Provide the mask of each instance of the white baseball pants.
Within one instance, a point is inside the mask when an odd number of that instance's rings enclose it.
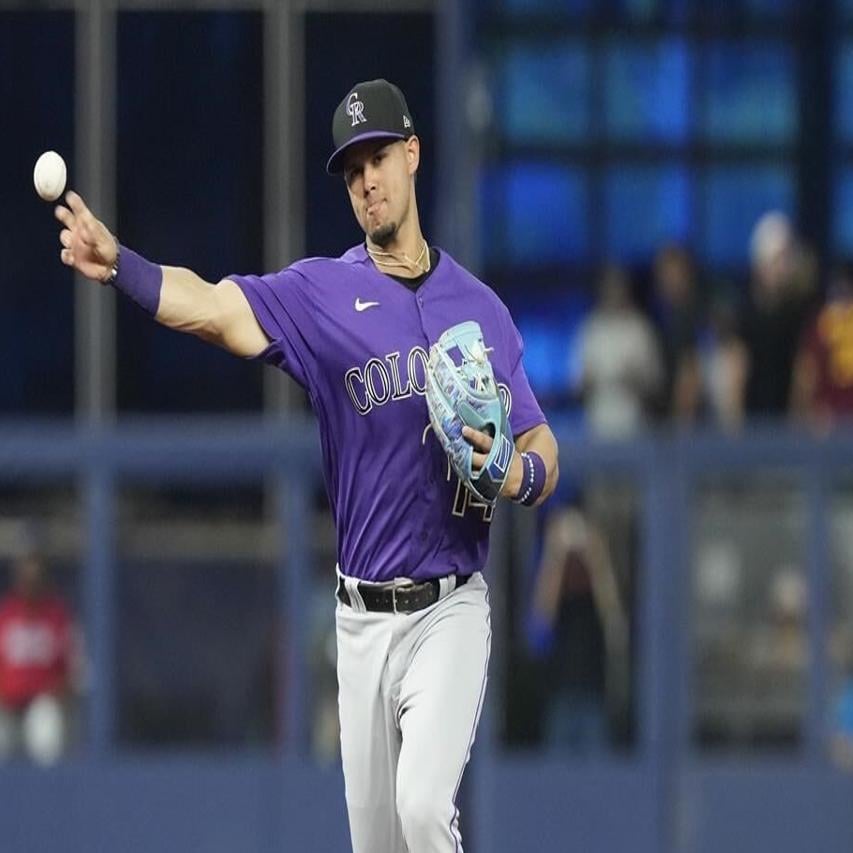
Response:
[[[479,571],[464,585],[423,610],[410,614],[367,612],[352,593],[353,607],[339,603],[336,610],[342,759],[353,853],[462,853],[455,800],[474,739],[485,693],[491,638],[488,587]]]

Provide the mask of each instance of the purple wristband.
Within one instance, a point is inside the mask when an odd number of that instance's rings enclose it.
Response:
[[[546,466],[540,455],[532,450],[520,454],[524,470],[522,484],[518,494],[513,500],[527,506],[533,506],[542,493],[547,477]]]
[[[162,281],[162,268],[157,264],[151,262],[124,246],[120,244],[115,277],[108,283],[129,297],[151,316],[156,316],[159,306]]]

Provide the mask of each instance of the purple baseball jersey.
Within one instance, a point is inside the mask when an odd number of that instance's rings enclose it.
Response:
[[[308,393],[319,424],[327,491],[336,524],[339,565],[344,574],[373,582],[403,577],[421,580],[450,573],[469,574],[485,567],[492,508],[476,502],[475,498],[459,481],[431,428],[424,393],[429,346],[448,328],[467,319],[479,321],[515,437],[546,420],[531,390],[522,363],[522,341],[508,311],[495,293],[441,250],[437,265],[416,291],[377,270],[361,244],[337,259],[315,258],[299,261],[279,272],[262,276],[228,276],[241,288],[271,343],[258,357],[288,372]]]

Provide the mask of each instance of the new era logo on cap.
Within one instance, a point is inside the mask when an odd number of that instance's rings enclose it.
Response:
[[[335,149],[327,165],[327,171],[332,174],[342,172],[344,152],[349,146],[368,139],[406,139],[414,134],[414,127],[404,96],[398,87],[384,79],[361,82],[353,87],[336,108],[333,118],[332,129]]]

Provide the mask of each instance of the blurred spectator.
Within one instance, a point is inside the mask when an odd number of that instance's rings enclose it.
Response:
[[[702,378],[697,349],[700,313],[699,302],[698,273],[693,258],[686,248],[678,244],[665,244],[658,252],[653,266],[655,313],[661,341],[665,375],[662,399],[664,418],[683,424],[692,424],[697,420],[701,399]]]
[[[777,567],[768,591],[768,610],[766,620],[755,628],[747,655],[749,663],[748,677],[755,706],[756,735],[766,742],[789,743],[798,740],[805,701],[805,675],[808,662],[807,604],[808,598],[806,581],[801,570],[792,564]]]
[[[605,438],[627,438],[648,424],[653,404],[660,393],[663,379],[660,355],[651,324],[633,301],[630,281],[625,270],[611,264],[604,269],[600,280],[597,304],[586,319],[581,330],[582,391],[586,414],[591,431]]]
[[[752,661],[756,668],[775,678],[779,684],[789,683],[791,674],[802,673],[807,663],[807,635],[805,626],[807,602],[807,588],[802,572],[794,566],[781,566],[776,571],[769,588],[768,603],[768,622],[756,632],[751,652]]]
[[[700,350],[703,391],[703,403],[706,420],[714,427],[728,431],[740,427],[743,416],[741,393],[746,381],[748,356],[738,328],[737,311],[734,300],[723,293],[712,299],[706,327],[702,335]]]
[[[6,759],[20,752],[41,765],[54,763],[66,751],[68,740],[68,703],[75,652],[74,629],[71,616],[64,602],[50,587],[44,562],[38,553],[29,553],[15,560],[13,568],[13,589],[0,600],[0,759]]]
[[[608,265],[602,271],[599,283],[597,303],[584,322],[580,336],[581,382],[585,416],[590,432],[597,437],[607,439],[628,439],[635,436],[651,424],[655,410],[659,410],[664,377],[661,356],[652,324],[634,302],[631,282],[626,271],[617,265]],[[593,475],[588,480],[585,491],[585,517],[607,544],[608,562],[621,589],[630,589],[636,558],[637,499],[635,485],[627,478]]]
[[[608,708],[622,711],[628,703],[628,633],[627,622],[607,543],[597,527],[577,503],[555,509],[546,522],[542,557],[537,576],[532,611],[528,625],[528,641],[533,653],[545,662],[546,705],[544,727],[546,743],[554,747],[569,747],[580,752],[606,744]]]
[[[848,260],[837,267],[831,279],[827,303],[804,332],[795,364],[792,406],[796,415],[821,431],[828,430],[839,421],[849,419],[853,413],[853,262]]]
[[[836,492],[833,545],[835,569],[829,593],[831,604],[830,612],[833,619],[829,645],[831,668],[835,676],[830,720],[831,734],[830,752],[835,763],[853,774],[853,506],[850,499],[849,484],[840,499]]]
[[[812,266],[808,255],[798,244],[790,220],[783,213],[771,212],[764,215],[755,226],[750,243],[752,274],[749,303],[743,319],[743,334],[747,357],[747,370],[739,408],[749,416],[778,417],[788,413],[791,399],[793,365],[799,339],[814,287]]]

